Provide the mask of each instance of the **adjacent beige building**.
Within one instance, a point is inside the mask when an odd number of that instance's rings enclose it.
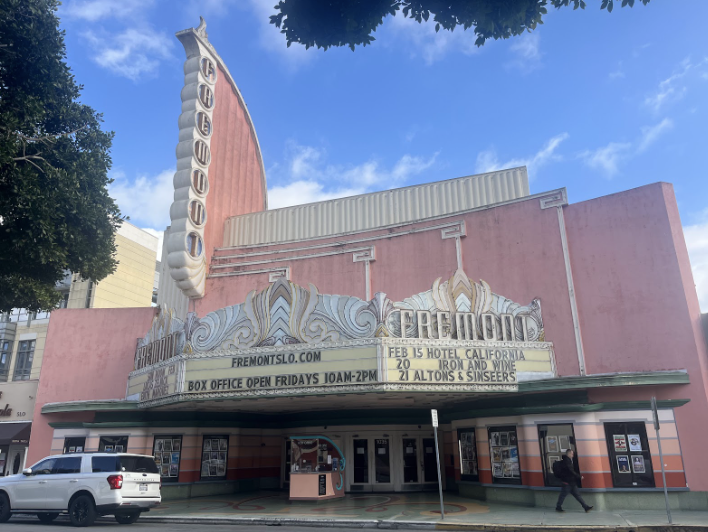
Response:
[[[12,474],[23,468],[28,443],[36,393],[50,317],[48,312],[36,313],[21,309],[16,309],[11,313],[0,314],[0,475]],[[124,221],[116,235],[116,257],[119,265],[114,273],[99,283],[83,279],[76,274],[68,274],[56,287],[64,296],[59,308],[97,308],[142,307],[152,306],[158,243],[158,238]]]

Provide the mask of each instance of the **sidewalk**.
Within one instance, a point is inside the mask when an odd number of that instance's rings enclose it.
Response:
[[[565,513],[557,513],[551,508],[532,508],[474,501],[451,494],[445,494],[445,521],[440,520],[438,493],[350,494],[344,498],[316,502],[302,501],[290,502],[286,492],[265,491],[256,493],[165,501],[161,506],[141,517],[146,522],[169,522],[173,523],[267,525],[300,525],[313,527],[450,530],[476,530],[513,532],[518,531],[530,532],[551,529],[559,532],[583,530],[606,530],[632,532],[645,532],[669,530],[689,530],[693,532],[708,532],[708,512],[694,511],[672,511],[674,526],[668,525],[665,510],[645,511],[585,512],[572,500],[567,500]]]

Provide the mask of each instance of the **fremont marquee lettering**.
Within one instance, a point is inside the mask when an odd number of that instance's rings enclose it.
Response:
[[[417,337],[421,339],[507,341],[529,341],[527,321],[529,317],[525,315],[519,315],[515,317],[511,314],[503,314],[483,313],[478,316],[474,313],[468,312],[456,312],[453,320],[450,312],[415,311],[406,309],[400,309],[400,316],[401,338],[405,338],[412,327]],[[516,339],[516,333],[517,329],[521,331],[522,338]]]
[[[522,349],[459,348],[403,347],[388,346],[387,350],[388,368],[388,380],[398,382],[413,382],[495,384],[518,384],[516,363],[527,360]]]
[[[145,346],[141,347],[136,350],[134,370],[137,370],[172,358],[177,355],[176,350],[179,331],[168,335]]]

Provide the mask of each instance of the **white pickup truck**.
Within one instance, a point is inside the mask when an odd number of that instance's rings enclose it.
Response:
[[[79,527],[90,526],[99,515],[113,515],[120,524],[130,524],[136,522],[141,513],[159,505],[161,501],[161,485],[160,474],[152,456],[118,453],[74,453],[47,457],[20,474],[0,478],[0,523],[8,521],[13,513],[34,514],[43,522],[51,522],[61,513],[68,513],[72,524]]]

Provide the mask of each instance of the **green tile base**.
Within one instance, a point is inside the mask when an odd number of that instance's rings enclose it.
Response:
[[[486,486],[461,483],[458,487],[459,496],[489,502],[522,506],[551,508],[555,507],[560,490],[542,490],[525,487]],[[666,507],[663,491],[621,491],[587,492],[581,490],[581,494],[586,503],[601,511],[632,510],[660,510]],[[708,510],[708,492],[673,491],[668,493],[670,507],[674,510]],[[570,506],[574,508],[580,504],[569,494],[564,503],[564,507]]]
[[[161,489],[162,499],[166,501],[169,500],[186,499],[198,497],[209,497],[247,492],[254,492],[265,489],[273,489],[279,487],[279,479],[275,478],[262,478],[258,479],[246,479],[231,481],[212,481],[188,483],[163,484]]]

